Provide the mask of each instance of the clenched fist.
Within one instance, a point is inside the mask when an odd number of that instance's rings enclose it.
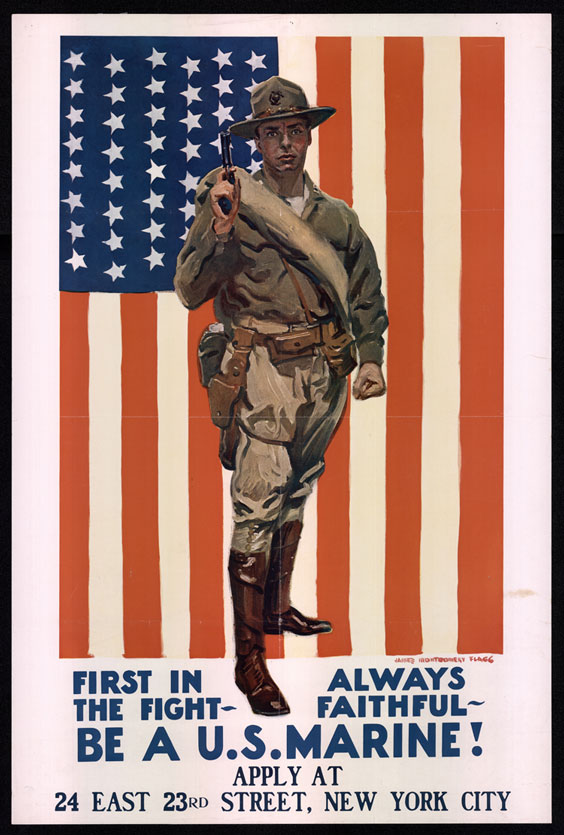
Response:
[[[376,362],[365,362],[360,366],[352,391],[355,399],[363,400],[369,398],[382,396],[386,391],[386,385],[381,367]]]

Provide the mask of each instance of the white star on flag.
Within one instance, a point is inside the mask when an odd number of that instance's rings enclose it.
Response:
[[[117,59],[111,54],[109,64],[105,65],[105,68],[109,69],[112,77],[117,72],[124,72],[122,65],[124,59]]]
[[[153,46],[152,55],[146,58],[147,61],[151,61],[153,70],[157,65],[166,66],[166,61],[165,63],[164,58],[166,52],[159,53]]]
[[[259,56],[256,55],[252,49],[251,53],[251,57],[244,62],[250,64],[253,72],[259,68],[266,68],[263,60],[265,57],[265,55]]]
[[[65,90],[69,90],[71,98],[76,94],[82,94],[83,92],[81,87],[83,79],[77,80],[70,79],[70,83],[65,88]]]
[[[217,137],[217,139],[209,143],[211,145],[215,147],[216,147],[218,154],[221,154],[221,141],[220,137]]]
[[[216,57],[212,58],[212,60],[217,62],[220,70],[221,70],[223,66],[227,65],[231,65],[230,57],[233,52],[223,53],[218,47],[218,52]]]
[[[160,149],[164,150],[163,144],[165,137],[163,136],[156,136],[151,129],[150,134],[151,137],[150,140],[145,140],[143,144],[148,144],[151,148],[151,153],[153,153],[157,150]]]
[[[87,268],[84,259],[84,255],[76,253],[73,248],[73,253],[71,258],[66,260],[65,263],[70,263],[74,271],[80,267]]]
[[[218,90],[219,97],[225,94],[232,94],[231,86],[232,80],[227,79],[223,79],[220,75],[218,84],[211,85]]]
[[[82,137],[74,137],[72,133],[69,132],[69,141],[62,143],[69,148],[70,156],[77,150],[82,150]]]
[[[150,90],[152,95],[160,93],[164,93],[164,88],[165,80],[159,81],[151,77],[151,83],[144,88]]]
[[[80,237],[83,238],[84,236],[83,231],[84,224],[77,225],[71,220],[71,224],[67,232],[71,234],[71,239],[74,244],[74,239]]]
[[[117,159],[123,159],[122,151],[124,146],[118,146],[111,140],[109,148],[101,152],[108,155],[110,164],[114,162],[116,158]]]
[[[185,154],[187,163],[192,157],[200,157],[198,150],[200,147],[200,145],[196,145],[187,140],[185,147],[181,149]]]
[[[201,88],[195,88],[188,84],[187,90],[181,92],[181,95],[185,96],[187,100],[187,107],[194,101],[201,101],[199,94]]]
[[[160,253],[155,250],[151,247],[150,256],[145,256],[144,260],[148,260],[150,263],[150,270],[152,270],[154,266],[164,266],[162,262],[163,256],[164,258],[164,253]]]
[[[155,208],[163,208],[163,202],[162,204],[164,194],[155,194],[150,188],[150,197],[144,200],[143,202],[149,204],[151,215]]]
[[[195,190],[199,181],[197,177],[194,176],[188,172],[186,172],[186,176],[184,180],[178,180],[185,187],[185,191],[188,192],[191,190]]]
[[[123,220],[121,212],[123,206],[114,206],[109,200],[109,207],[108,211],[103,214],[108,217],[110,226],[111,226],[115,220]]]
[[[257,150],[256,147],[256,143],[254,139],[250,139],[252,140],[246,140],[246,144],[250,147],[251,151],[251,154],[255,152]]]
[[[124,102],[124,99],[122,95],[123,91],[126,87],[119,88],[112,84],[112,90],[108,93],[104,94],[105,97],[110,97],[113,106],[118,100]]]
[[[110,237],[107,241],[103,241],[104,244],[108,246],[112,251],[118,248],[123,248],[121,242],[124,236],[117,236],[112,229],[110,232]]]
[[[165,107],[157,108],[153,105],[151,105],[151,111],[143,115],[151,119],[152,127],[156,122],[160,120],[164,120],[164,113]]]
[[[113,282],[118,278],[124,278],[123,271],[126,265],[119,266],[112,261],[112,267],[109,269],[104,271],[105,273],[110,275]]]
[[[187,126],[187,133],[194,128],[200,128],[200,119],[202,114],[193,114],[189,111],[184,119],[178,120],[182,123],[185,123]]]
[[[70,57],[63,62],[71,64],[74,71],[78,65],[85,65],[82,59],[83,53],[76,54],[70,51]]]
[[[184,207],[179,207],[179,211],[183,212],[185,221],[186,222],[192,217],[194,216],[195,212],[193,203],[187,199],[186,203]]]
[[[250,165],[247,170],[252,174],[261,169],[261,161],[257,161],[256,159],[252,158],[251,159]]]
[[[70,161],[69,167],[62,172],[69,174],[73,181],[77,177],[83,177],[81,170],[82,165],[78,165]]]
[[[253,81],[250,86],[244,89],[250,93],[252,93],[254,90],[258,85],[258,83]]]
[[[199,65],[200,61],[199,59],[195,60],[192,59],[187,56],[185,64],[182,65],[182,68],[186,69],[189,77],[193,72],[199,72]]]
[[[66,116],[70,121],[71,127],[77,122],[84,122],[81,115],[83,111],[82,109],[78,110],[71,106],[69,112]]]
[[[151,158],[151,167],[148,169],[146,169],[146,173],[150,174],[151,182],[152,183],[154,179],[162,178],[165,179],[163,172],[164,167],[166,167],[166,163],[162,165],[157,165]]]
[[[122,188],[123,190],[122,179],[123,175],[115,175],[110,169],[109,177],[106,181],[102,181],[104,185],[108,185],[110,188],[110,192],[117,188]]]
[[[233,108],[232,106],[226,107],[219,103],[218,108],[213,114],[217,118],[218,122],[218,128],[224,121],[233,121],[233,117],[231,117],[230,113]]]
[[[67,202],[69,205],[71,214],[74,208],[80,207],[84,207],[81,201],[81,194],[75,194],[69,190],[69,196],[60,202]]]
[[[165,224],[164,223],[160,224],[156,223],[151,217],[151,222],[150,226],[142,230],[144,232],[149,234],[151,238],[151,242],[156,238],[160,237],[165,238],[161,230]]]
[[[111,133],[115,130],[124,128],[123,121],[125,114],[118,115],[111,113],[110,118],[102,124],[106,125],[110,127]]]
[[[180,235],[179,238],[180,240],[185,241],[189,231],[189,227],[185,227],[185,231],[184,234]]]

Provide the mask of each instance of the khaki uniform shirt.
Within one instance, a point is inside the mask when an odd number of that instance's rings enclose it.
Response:
[[[197,191],[195,219],[177,261],[175,287],[184,305],[192,310],[213,297],[216,316],[229,330],[232,324],[243,324],[250,319],[287,325],[306,322],[306,317],[297,292],[277,249],[238,217],[226,240],[220,240],[213,229],[209,211],[203,211],[215,177],[204,178]],[[382,363],[384,342],[382,335],[388,324],[384,299],[381,292],[381,276],[373,246],[360,226],[356,213],[342,201],[325,195],[305,173],[305,180],[309,195],[301,218],[322,238],[329,242],[336,252],[349,278],[348,294],[352,331],[356,341],[360,363],[368,361]],[[296,274],[313,317],[322,318],[332,314],[332,305],[324,290],[297,270]],[[268,184],[261,169],[253,176],[267,188]]]

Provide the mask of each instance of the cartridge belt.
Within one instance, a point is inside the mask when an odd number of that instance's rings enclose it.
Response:
[[[255,345],[268,348],[272,362],[277,363],[295,357],[313,354],[315,347],[323,345],[324,339],[324,330],[329,323],[319,324],[293,328],[283,332],[261,332],[247,328],[235,327],[233,331],[233,338],[231,342],[235,353],[241,350],[249,349]]]

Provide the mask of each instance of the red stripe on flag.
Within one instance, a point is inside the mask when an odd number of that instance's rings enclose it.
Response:
[[[420,653],[422,646],[420,598],[421,460],[423,298],[423,43],[422,38],[386,38],[384,48],[386,142],[387,250],[388,302],[391,335],[387,366],[388,374],[386,455],[386,543],[385,598],[386,654]]]
[[[503,647],[503,306],[504,182],[504,41],[500,38],[461,38],[462,262],[461,305],[461,386],[460,425],[461,453],[459,561],[459,629],[458,652],[501,652]]]
[[[157,294],[121,295],[122,353],[122,530],[123,552],[124,642],[124,657],[160,657],[162,652],[158,525],[158,418],[157,395]]]
[[[89,571],[89,395],[88,294],[61,292],[60,297],[60,589],[60,649],[60,657],[87,657],[89,637],[89,597],[88,593]]]
[[[223,581],[223,495],[221,466],[218,455],[219,431],[210,420],[207,391],[199,381],[197,351],[202,332],[215,317],[211,302],[188,314],[189,423],[188,436],[189,454],[189,532],[190,554],[190,657],[221,657],[225,656]]]
[[[341,426],[336,433],[326,454],[326,471],[319,481],[318,494],[318,531],[317,586],[318,608],[320,616],[330,618],[333,624],[333,632],[318,639],[318,656],[335,656],[352,654],[349,617],[350,554],[349,537],[349,513],[350,407],[348,402]],[[319,141],[320,186],[327,193],[352,205],[352,127],[351,104],[351,38],[323,37],[316,40],[317,74],[317,101],[322,105],[329,103],[337,109],[337,113],[320,129]]]

